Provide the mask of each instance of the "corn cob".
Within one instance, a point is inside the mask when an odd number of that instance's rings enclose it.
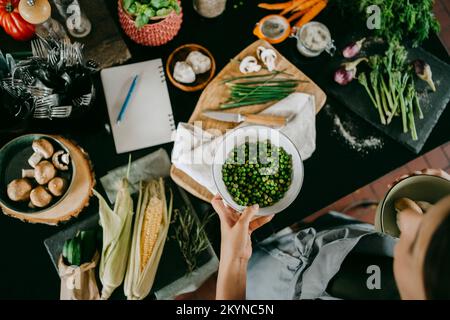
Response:
[[[132,240],[132,244],[124,286],[124,290],[125,294],[129,300],[143,299],[150,293],[167,237],[168,230],[170,225],[173,200],[172,192],[167,200],[163,178],[159,178],[148,183],[144,188],[140,188],[138,203]]]
[[[152,254],[155,245],[161,228],[164,205],[161,198],[161,190],[159,187],[159,182],[154,180],[149,183],[149,190],[151,198],[145,211],[141,230],[140,245],[140,268],[142,272],[149,259]]]

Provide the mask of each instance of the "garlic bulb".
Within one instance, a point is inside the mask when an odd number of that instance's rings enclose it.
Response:
[[[266,47],[259,46],[257,49],[257,54],[258,58],[262,61],[269,71],[273,71],[275,68],[276,60],[277,56],[274,50],[265,48]]]
[[[186,61],[193,69],[196,75],[197,74],[201,74],[206,72],[210,70],[211,68],[211,59],[207,56],[198,51],[191,51],[187,57]]]
[[[192,67],[188,63],[178,61],[180,62],[176,62],[174,69],[173,76],[174,77],[176,81],[183,83],[192,83],[196,80],[196,76],[194,71]]]
[[[255,72],[257,72],[261,70],[261,65],[259,65],[256,58],[252,56],[247,56],[241,61],[240,66],[240,72],[245,74]]]

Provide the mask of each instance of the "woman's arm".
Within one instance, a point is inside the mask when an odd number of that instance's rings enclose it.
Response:
[[[245,300],[246,294],[246,281],[248,260],[244,259],[235,259],[227,260],[221,259],[219,267],[218,280],[217,278],[216,300]]]
[[[221,300],[228,299],[245,299],[246,293],[246,281],[248,261],[252,253],[251,233],[255,230],[271,220],[273,216],[269,216],[254,218],[260,208],[256,205],[251,207],[247,207],[241,215],[234,210],[224,205],[222,199],[217,195],[212,201],[212,205],[220,217],[221,225],[221,249],[219,269],[216,294],[216,298]]]

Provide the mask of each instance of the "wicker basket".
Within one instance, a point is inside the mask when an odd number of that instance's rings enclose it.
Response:
[[[151,23],[146,25],[141,28],[136,28],[134,19],[127,13],[123,10],[122,3],[123,0],[118,0],[118,10],[119,20],[123,30],[132,40],[139,44],[147,46],[157,46],[164,45],[175,37],[181,28],[183,13],[182,8],[179,14],[173,12],[159,22]],[[179,7],[181,8],[181,2]]]

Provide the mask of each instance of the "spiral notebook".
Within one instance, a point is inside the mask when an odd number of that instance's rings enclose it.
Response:
[[[175,124],[163,67],[161,58],[149,61],[104,69],[101,72],[101,77],[116,149],[116,153],[124,153],[166,143],[172,141],[172,134],[175,130]],[[131,85],[133,78],[138,75],[136,86],[132,94],[123,119],[120,123],[115,123]]]

